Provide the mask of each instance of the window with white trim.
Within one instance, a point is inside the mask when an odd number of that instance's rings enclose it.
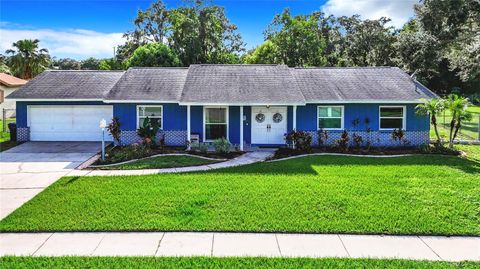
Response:
[[[204,136],[206,141],[222,138],[227,138],[228,120],[228,113],[227,108],[223,107],[206,107],[204,110],[204,124],[205,132]]]
[[[343,129],[343,106],[318,106],[318,129],[334,130],[338,129],[339,130]]]
[[[405,107],[403,106],[380,106],[379,111],[379,125],[381,130],[387,130],[400,129],[405,130]]]
[[[161,129],[163,128],[163,124],[162,119],[163,108],[162,106],[150,105],[140,105],[138,106],[137,107],[137,128],[143,126],[144,122],[147,117],[152,120],[157,120]]]

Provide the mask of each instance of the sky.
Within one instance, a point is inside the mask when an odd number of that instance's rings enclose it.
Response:
[[[0,0],[0,54],[11,47],[12,42],[22,39],[39,39],[41,48],[47,48],[52,56],[59,58],[72,58],[80,60],[90,57],[102,58],[113,57],[114,46],[124,43],[123,33],[133,28],[133,21],[139,8],[143,10],[149,7],[153,0],[90,0],[86,1],[76,0]],[[318,10],[338,16],[359,14],[364,19],[377,19],[383,16],[392,18],[391,24],[399,29],[413,14],[413,6],[419,0],[256,0],[212,0],[215,4],[223,6],[230,21],[236,24],[248,50],[262,43],[264,39],[263,32],[276,14],[281,13],[284,8],[289,7],[293,15],[302,14],[307,14]],[[182,0],[165,0],[166,7],[175,7],[183,4]]]

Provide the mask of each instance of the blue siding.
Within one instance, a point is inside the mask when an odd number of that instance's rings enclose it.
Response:
[[[305,106],[298,106],[297,109],[297,130],[309,131],[313,131],[316,130],[317,126],[316,120],[317,106],[315,105],[307,105]]]
[[[114,117],[118,117],[120,122],[122,132],[123,131],[132,131],[136,130],[136,104],[127,104],[123,103],[121,104],[114,104]]]
[[[244,114],[246,118],[246,119],[244,122],[244,139],[245,143],[250,144],[251,142],[251,107],[249,106],[244,106]]]
[[[191,109],[191,133],[200,135],[200,140],[203,141],[203,106],[192,106]]]
[[[230,106],[229,109],[229,124],[228,128],[229,132],[229,141],[233,144],[239,144],[240,142],[240,107],[238,106]]]
[[[186,130],[186,107],[175,104],[125,104],[114,104],[114,116],[118,117],[120,121],[122,130],[131,131],[136,130],[137,113],[136,108],[137,105],[163,105],[163,130]]]
[[[346,104],[344,107],[344,128],[350,130],[364,130],[368,127],[374,131],[379,130],[379,107],[383,104]],[[297,130],[314,131],[317,129],[317,106],[323,104],[309,104],[305,106],[299,106],[297,109]],[[407,112],[406,123],[407,121],[406,131],[429,131],[429,118],[426,116],[420,116],[415,113],[415,103],[406,105]],[[356,119],[360,119],[360,124],[355,127],[352,122]],[[368,126],[364,123],[366,118],[368,118],[369,122]]]
[[[409,104],[411,105],[407,105],[407,130],[410,131],[429,131],[430,129],[430,121],[428,116],[415,114],[415,110],[416,104]]]
[[[289,132],[293,130],[293,106],[288,106],[287,109],[287,132]]]
[[[345,129],[362,131],[368,127],[377,132],[379,128],[379,106],[382,104],[344,104],[344,125]],[[163,104],[163,130],[168,131],[185,131],[187,127],[186,124],[186,106],[181,106],[177,104]],[[307,131],[316,131],[317,127],[317,106],[322,104],[308,104],[307,106],[297,106],[297,129]],[[136,108],[137,104],[123,104],[117,103],[112,105],[114,116],[119,117],[123,131],[136,131]],[[29,102],[18,101],[16,106],[17,112],[17,127],[27,127],[27,105],[109,105],[102,102]],[[415,104],[408,104],[407,107],[406,131],[415,131],[428,132],[430,127],[428,116],[420,116],[415,113]],[[231,106],[229,109],[229,139],[231,143],[240,144],[239,124],[240,126],[240,110],[239,106]],[[191,106],[191,132],[199,134],[202,141],[203,137],[203,106]],[[243,123],[244,127],[244,140],[247,144],[251,143],[251,106],[244,106],[244,114],[246,119]],[[287,117],[287,130],[290,131],[293,127],[293,113],[292,106],[288,106]],[[360,124],[354,128],[352,123],[355,119],[360,119]],[[365,118],[369,118],[370,124],[365,126]]]
[[[163,122],[164,126],[164,130],[186,130],[187,126],[186,127],[187,122],[186,115],[186,106],[181,106],[177,104],[164,104],[163,109],[164,109]]]

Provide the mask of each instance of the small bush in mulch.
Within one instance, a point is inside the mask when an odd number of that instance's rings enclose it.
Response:
[[[287,157],[313,153],[342,153],[346,154],[367,155],[390,155],[413,154],[431,154],[454,155],[461,155],[461,151],[441,146],[428,145],[423,147],[407,147],[395,148],[381,147],[366,149],[368,148],[352,148],[350,147],[346,152],[344,148],[332,147],[312,148],[311,151],[307,152],[296,149],[286,148],[281,148],[277,150],[270,160],[286,158]]]
[[[211,152],[185,151],[184,147],[152,147],[147,145],[141,144],[133,144],[126,146],[114,146],[106,148],[105,160],[103,161],[99,159],[92,165],[102,165],[118,163],[136,159],[139,159],[155,155],[162,154],[186,153],[210,158],[223,159],[231,159],[239,156],[244,153],[238,151],[225,153]]]

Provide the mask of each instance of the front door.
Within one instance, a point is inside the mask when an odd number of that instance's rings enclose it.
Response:
[[[287,131],[287,107],[252,107],[252,135],[251,133],[252,144],[284,144],[284,135]]]

